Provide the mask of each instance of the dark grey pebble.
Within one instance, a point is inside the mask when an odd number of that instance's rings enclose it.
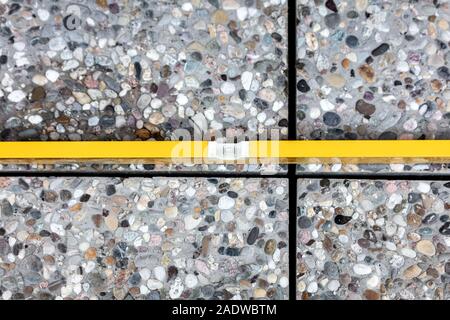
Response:
[[[225,254],[229,256],[239,256],[240,254],[240,249],[238,248],[231,247],[227,247],[225,251]]]
[[[370,241],[366,239],[362,238],[360,240],[359,238],[357,242],[360,247],[365,248],[369,248],[370,246]]]
[[[418,233],[423,236],[429,236],[433,234],[433,229],[432,229],[428,227],[424,227],[419,229],[418,228]]]
[[[349,221],[353,218],[349,216],[337,215],[334,220],[336,224],[341,225],[343,225],[349,222]]]
[[[338,267],[335,263],[331,261],[327,261],[324,265],[324,274],[333,279],[337,278],[339,276],[339,272]]]
[[[336,5],[334,1],[332,0],[327,0],[325,4],[326,7],[330,10],[336,13],[338,12],[337,6]]]
[[[133,273],[130,277],[128,281],[131,285],[135,286],[139,284],[140,283],[142,278],[139,272],[134,272],[136,273]]]
[[[408,203],[414,203],[418,202],[422,199],[421,194],[412,192],[408,194]]]
[[[306,216],[301,216],[298,220],[298,227],[301,229],[307,229],[311,227],[312,226],[312,222],[310,218]]]
[[[146,300],[161,300],[160,293],[158,290],[153,290],[148,293],[146,298],[148,299]]]
[[[375,232],[371,230],[367,229],[366,229],[363,234],[363,237],[368,240],[372,242],[377,242],[377,238]]]
[[[33,209],[30,213],[30,214],[32,217],[33,218],[37,220],[41,218],[42,216],[41,212],[39,210],[35,209]]]
[[[10,251],[10,247],[8,241],[7,241],[4,239],[0,239],[0,256],[6,256]]]
[[[111,196],[115,194],[116,193],[116,189],[114,185],[107,185],[106,188],[106,194],[107,196]]]
[[[383,132],[378,138],[380,140],[396,140],[397,138],[397,134],[395,132],[389,131],[385,131],[387,132]]]
[[[100,126],[105,127],[111,127],[115,125],[115,117],[113,116],[109,116],[105,115],[100,118]]]
[[[259,228],[257,227],[253,227],[250,231],[247,238],[247,242],[249,245],[253,245],[256,241],[259,235]]]
[[[69,201],[72,197],[72,193],[68,190],[64,189],[60,191],[60,197],[61,201],[65,202]]]
[[[50,190],[43,190],[41,193],[41,199],[46,202],[52,203],[56,202],[57,198],[58,198],[58,194],[54,191]]]
[[[34,255],[29,255],[23,259],[20,265],[20,267],[24,273],[36,272],[40,272],[43,268],[43,265],[40,258],[38,256]]]
[[[328,126],[334,127],[340,124],[341,120],[341,117],[337,114],[333,112],[327,112],[323,115],[323,119],[324,123]]]
[[[422,221],[423,224],[428,224],[426,225],[432,224],[437,221],[438,217],[437,214],[433,213],[431,213],[424,217],[424,219]]]
[[[13,208],[7,199],[3,199],[0,208],[0,212],[2,216],[9,216],[13,215]]]
[[[324,19],[325,19],[325,24],[328,28],[333,29],[335,29],[338,25],[340,22],[340,15],[337,13],[333,13],[326,15]]]
[[[80,198],[80,202],[88,202],[91,196],[88,194],[83,194]]]
[[[445,222],[441,227],[440,226],[439,232],[444,235],[449,236],[450,234],[450,221]]]
[[[311,90],[310,89],[310,88],[307,82],[304,79],[300,79],[302,80],[299,80],[297,84],[297,88],[300,92],[305,93]]]
[[[355,36],[351,35],[347,37],[345,41],[347,46],[351,48],[355,48],[359,46],[359,39]]]
[[[382,43],[382,44],[373,50],[372,50],[371,54],[374,56],[379,56],[385,53],[389,50],[390,45],[386,43]]]
[[[437,73],[439,77],[444,79],[446,80],[450,80],[450,72],[448,68],[449,67],[444,66],[437,68]]]

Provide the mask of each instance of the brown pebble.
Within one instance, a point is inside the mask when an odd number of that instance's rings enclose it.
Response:
[[[341,63],[342,67],[347,70],[350,66],[350,60],[346,58],[344,58]]]
[[[419,266],[415,265],[411,265],[411,266],[405,269],[403,273],[403,276],[407,279],[412,279],[419,276],[421,274],[422,270]]]
[[[135,131],[135,135],[140,139],[143,140],[147,140],[151,137],[151,133],[147,129],[143,128]]]
[[[324,248],[327,252],[331,252],[333,249],[333,243],[331,239],[327,236],[326,235],[323,242]]]
[[[366,64],[359,66],[358,71],[359,75],[367,82],[370,83],[374,83],[375,81],[375,74],[374,70],[370,65]]]
[[[136,296],[140,294],[140,288],[138,287],[133,287],[129,289],[130,294],[134,296]]]
[[[223,10],[216,10],[212,15],[211,17],[211,21],[215,24],[225,24],[228,20],[228,14]]]
[[[81,210],[82,206],[82,204],[80,203],[78,203],[69,208],[69,211],[73,212],[77,212]]]
[[[432,88],[435,93],[436,91],[436,93],[441,91],[442,87],[442,85],[441,81],[440,81],[436,79],[435,79],[431,81],[431,88]]]
[[[424,216],[426,211],[425,212],[425,208],[420,204],[415,204],[414,207],[414,212],[419,215],[422,216]]]
[[[355,108],[357,111],[367,117],[372,115],[376,110],[375,106],[372,104],[368,103],[361,99],[359,99],[356,103]]]
[[[94,260],[96,258],[97,254],[96,249],[92,247],[91,247],[87,249],[84,256],[86,260]]]
[[[44,257],[43,255],[43,259],[46,264],[53,265],[55,262],[55,260],[53,256],[49,255],[45,255]]]
[[[104,260],[105,264],[110,265],[114,265],[115,263],[115,258],[111,256],[108,256],[104,258]]]
[[[103,216],[100,214],[96,214],[92,216],[92,220],[96,227],[99,228],[101,225],[103,221]]]
[[[96,0],[96,4],[101,7],[103,8],[107,8],[108,6],[108,1],[106,0]]]
[[[276,240],[272,239],[271,239],[267,241],[264,248],[265,253],[272,256],[276,249]]]
[[[420,226],[422,222],[422,218],[420,215],[413,213],[409,213],[407,216],[407,224],[410,226],[416,227]]]
[[[380,300],[380,293],[373,290],[367,289],[364,291],[364,295],[367,300]]]
[[[211,236],[204,236],[202,240],[202,245],[201,254],[204,258],[205,257],[208,255],[209,249],[209,244],[211,240]]]
[[[426,271],[427,275],[434,278],[438,278],[440,275],[439,271],[432,267],[429,267]]]
[[[434,256],[436,252],[436,249],[433,243],[429,240],[420,240],[416,245],[416,250],[422,254],[426,255],[427,256]]]
[[[46,93],[45,89],[41,86],[40,86],[33,88],[31,95],[31,99],[30,97],[31,102],[34,102],[42,100],[46,97]]]
[[[164,78],[166,78],[170,76],[171,74],[172,73],[169,65],[164,65],[161,70],[161,76]]]
[[[65,115],[60,115],[60,116],[56,118],[56,120],[58,123],[65,124],[69,124],[70,122],[70,117],[69,117]]]

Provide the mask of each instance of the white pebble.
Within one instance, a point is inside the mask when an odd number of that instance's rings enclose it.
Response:
[[[235,202],[235,200],[234,199],[230,197],[225,195],[220,198],[218,204],[219,209],[224,210],[230,209],[234,206]]]
[[[226,223],[233,221],[234,217],[233,213],[232,212],[228,210],[225,210],[221,212],[221,220]]]
[[[184,219],[185,229],[187,230],[191,230],[195,228],[200,224],[201,220],[200,218],[196,219],[191,215],[186,215]]]
[[[45,76],[46,74],[46,78],[51,82],[55,82],[57,81],[59,77],[59,73],[57,71],[53,70],[47,70]]]
[[[55,51],[59,51],[63,50],[66,46],[66,41],[61,37],[57,37],[51,39],[48,44],[50,49],[51,50]]]
[[[198,280],[196,276],[192,274],[188,274],[187,276],[186,274],[185,283],[186,287],[191,288],[193,288],[197,286],[198,282]]]
[[[242,85],[245,90],[249,90],[250,89],[253,77],[253,75],[251,72],[247,71],[246,71],[242,73],[241,77],[241,81]]]
[[[418,191],[422,193],[428,193],[431,189],[430,184],[429,184],[425,182],[419,182],[416,188],[417,190]]]
[[[183,3],[182,8],[181,6],[182,11],[188,12],[192,12],[193,11],[193,7],[191,3],[187,2],[185,3]]]
[[[411,118],[411,119],[408,120],[403,124],[403,128],[407,131],[414,131],[417,127],[417,122],[416,120]]]
[[[248,14],[248,10],[247,7],[241,7],[236,10],[236,12],[237,16],[240,21],[242,21],[246,19]]]
[[[150,278],[151,274],[150,270],[146,268],[144,268],[139,271],[139,272],[141,276],[142,279],[144,280],[148,280]]]
[[[397,71],[402,72],[408,72],[409,70],[409,66],[407,62],[405,61],[399,61],[399,63],[397,65]]]
[[[313,293],[317,292],[318,288],[318,286],[317,282],[312,282],[308,285],[307,290],[307,292],[312,293]]]
[[[309,111],[309,115],[311,119],[316,119],[320,117],[321,112],[319,108],[315,107],[314,107]]]
[[[37,74],[33,76],[32,81],[35,84],[39,86],[43,86],[48,83],[48,81],[46,77],[42,75],[38,74]]]
[[[283,288],[285,288],[289,285],[289,281],[287,277],[283,276],[284,277],[281,277],[279,281],[279,285]]]
[[[25,93],[21,90],[13,90],[8,96],[8,101],[9,99],[12,103],[13,102],[17,103],[21,101],[26,97]]]
[[[180,94],[178,95],[176,100],[179,105],[183,105],[187,104],[189,100],[188,100],[187,96],[183,94]]]
[[[338,290],[338,289],[340,285],[339,281],[335,280],[331,280],[328,284],[328,286],[327,286],[329,290],[334,292],[334,291]]]
[[[227,95],[231,95],[232,94],[235,92],[235,87],[233,83],[229,82],[224,82],[221,86],[220,88],[223,94]]]
[[[369,266],[364,264],[358,263],[360,264],[355,264],[353,267],[353,271],[358,275],[367,275],[371,273],[372,272],[372,268]]]
[[[95,116],[88,119],[88,126],[92,127],[97,125],[99,122],[99,117]]]
[[[147,282],[147,287],[151,290],[159,290],[159,289],[163,288],[163,283],[160,281],[153,279],[149,279]]]
[[[325,99],[324,99],[320,101],[320,105],[322,109],[322,110],[326,111],[330,111],[335,109],[335,106],[329,101]]]
[[[156,279],[162,282],[164,282],[166,278],[166,272],[164,268],[165,267],[160,266],[156,266],[153,270],[154,275]]]
[[[49,19],[50,15],[48,11],[43,9],[38,9],[37,13],[40,20],[43,21],[47,21]]]
[[[407,224],[402,215],[398,214],[397,214],[393,217],[392,221],[396,224],[402,227],[406,227],[407,225]]]
[[[5,300],[9,300],[12,296],[12,292],[9,290],[7,290],[3,292],[2,295],[2,299]]]
[[[35,125],[40,123],[44,120],[43,119],[40,115],[32,115],[28,117],[28,120],[30,123]]]
[[[401,250],[401,254],[404,255],[404,256],[412,259],[416,257],[416,252],[413,250],[409,248],[402,248]]]
[[[374,289],[378,287],[380,282],[380,280],[378,276],[377,275],[373,275],[373,276],[367,279],[367,286],[372,289]]]
[[[176,278],[174,282],[171,286],[169,291],[169,295],[171,299],[178,299],[181,295],[184,289],[184,287],[180,278]]]

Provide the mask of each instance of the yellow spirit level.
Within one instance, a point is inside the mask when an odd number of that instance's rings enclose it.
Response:
[[[251,141],[235,143],[223,143],[204,141],[99,141],[68,142],[0,142],[0,160],[4,162],[26,162],[41,161],[58,162],[75,161],[80,162],[104,160],[108,162],[129,162],[133,160],[138,160],[150,163],[279,163],[309,163],[313,162],[328,163],[380,163],[443,162],[450,161],[450,140],[352,140],[314,141],[308,140],[295,141],[289,140],[279,141]]]

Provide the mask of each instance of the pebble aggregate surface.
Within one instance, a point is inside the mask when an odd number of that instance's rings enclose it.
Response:
[[[446,300],[450,299],[450,219],[448,214],[450,206],[450,183],[439,181],[407,181],[306,179],[298,181],[297,242],[297,299],[317,299],[376,300],[405,299],[410,300],[423,299]]]
[[[192,165],[180,164],[164,164],[142,163],[135,162],[133,163],[107,163],[101,162],[91,163],[87,162],[77,163],[59,163],[49,164],[44,161],[41,163],[20,164],[8,163],[0,163],[0,172],[9,172],[13,171],[21,174],[21,172],[50,172],[55,173],[62,172],[104,173],[117,172],[115,173],[146,174],[172,172],[188,172],[197,173],[202,171],[207,172],[213,172],[225,174],[232,173],[239,173],[243,174],[250,173],[254,174],[259,173],[262,175],[279,174],[283,174],[287,172],[287,165],[269,164],[225,164],[196,164]]]
[[[387,140],[406,139],[450,139],[450,111],[448,82],[450,78],[449,66],[450,53],[448,47],[450,39],[449,21],[450,17],[450,4],[446,1],[420,1],[318,0],[297,0],[297,59],[296,63],[297,85],[297,134],[299,139],[383,139]]]
[[[339,160],[334,163],[321,163],[299,164],[297,166],[297,174],[305,173],[309,174],[320,173],[347,174],[370,174],[374,175],[381,174],[404,175],[410,174],[435,175],[450,174],[450,164],[446,163],[397,163],[385,164],[387,163],[355,164],[341,163]]]
[[[289,287],[296,285],[297,299],[389,300],[450,299],[450,182],[420,180],[298,179],[296,216],[296,283],[289,283],[288,231],[289,209],[288,178],[170,178],[18,177],[0,177],[0,300],[36,299],[267,300],[287,300]],[[287,0],[94,0],[24,1],[0,0],[0,141],[179,140],[204,140],[229,141],[228,137],[286,139],[288,126],[287,63]],[[450,139],[449,1],[297,0],[296,47],[296,100],[297,139]],[[276,164],[217,165],[211,164],[74,163],[21,165],[7,162],[0,164],[0,171],[53,171],[145,173],[168,171],[255,173],[285,173],[288,166]],[[324,164],[297,164],[297,173],[449,174],[450,164]]]
[[[269,299],[283,300],[288,298],[288,184],[286,179],[190,178],[180,179],[158,178],[149,179],[127,178],[53,178],[1,177],[0,183],[0,299],[14,299],[200,299],[228,300]]]
[[[286,57],[287,53],[287,5],[285,0],[243,0],[141,1],[137,0],[53,1],[11,1],[1,0],[0,5],[0,140],[175,140],[182,136],[186,140],[202,140],[212,136],[217,137],[268,134],[271,129],[278,129],[277,138],[287,137]]]

